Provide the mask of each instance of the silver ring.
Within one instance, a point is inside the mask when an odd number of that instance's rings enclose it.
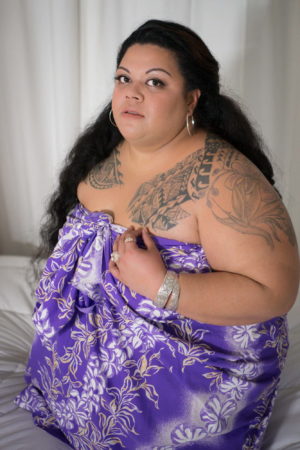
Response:
[[[120,259],[120,255],[119,252],[115,251],[114,250],[111,254],[111,259],[114,263],[118,263],[116,262]]]
[[[135,242],[135,239],[130,236],[129,236],[125,238],[124,241],[126,243],[131,242]]]

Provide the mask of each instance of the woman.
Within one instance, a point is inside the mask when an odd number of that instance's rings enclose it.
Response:
[[[75,144],[60,178],[60,186],[49,207],[49,219],[43,234],[49,257],[38,288],[34,318],[36,333],[26,375],[28,385],[17,399],[18,404],[32,412],[36,424],[78,449],[171,449],[176,448],[259,449],[269,419],[288,345],[285,315],[293,304],[297,292],[299,264],[295,237],[290,219],[273,185],[273,172],[254,131],[236,104],[219,92],[218,64],[200,38],[188,28],[175,23],[151,20],[140,27],[124,42],[119,51],[112,101]]]

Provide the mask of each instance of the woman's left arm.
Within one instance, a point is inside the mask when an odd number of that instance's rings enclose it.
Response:
[[[198,222],[201,241],[214,272],[208,274],[198,275],[180,274],[181,293],[178,312],[186,316],[206,322],[223,325],[252,323],[262,321],[288,312],[295,300],[299,281],[299,261],[295,234],[288,214],[278,194],[256,167],[237,151],[230,149],[225,153],[217,157],[213,164],[205,196],[196,202]]]
[[[295,234],[288,214],[278,194],[257,168],[236,150],[229,148],[215,156],[206,179],[206,186],[198,186],[194,182],[190,195],[194,200],[195,215],[197,216],[200,239],[213,272],[200,274],[181,273],[179,277],[180,289],[178,312],[183,315],[199,321],[219,325],[248,324],[262,321],[287,313],[295,301],[299,280],[299,260]],[[146,250],[139,249],[134,242],[124,244],[124,237],[120,237],[114,247],[122,253],[118,266],[111,263],[110,268],[113,274],[131,288],[153,300],[167,271],[149,234],[143,229],[143,238],[146,245]],[[135,233],[132,229],[128,233]]]

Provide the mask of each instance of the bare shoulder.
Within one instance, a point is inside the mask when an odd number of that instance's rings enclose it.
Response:
[[[273,187],[256,166],[238,151],[225,142],[215,137],[208,137],[202,163],[207,159],[208,163],[201,171],[201,176],[206,172],[207,179],[198,177],[198,181],[193,184],[193,194],[202,245],[213,269],[243,275],[257,282],[266,288],[268,292],[273,294],[269,297],[271,309],[275,304],[280,305],[279,309],[274,308],[274,314],[287,312],[295,300],[299,279],[299,258],[295,234],[290,217],[279,195]]]
[[[87,209],[96,210],[102,209],[105,207],[105,203],[104,199],[108,200],[109,196],[108,194],[113,188],[123,184],[122,175],[120,169],[119,152],[116,148],[108,157],[94,166],[85,179],[80,182],[77,187],[77,197],[80,203],[84,205]]]
[[[119,157],[119,152],[116,148],[107,158],[99,163],[91,170],[86,179],[86,183],[95,189],[101,190],[104,189],[109,189],[117,185],[122,184],[122,174],[119,169],[120,164]]]
[[[296,238],[290,218],[280,196],[256,166],[242,154],[224,141],[214,136],[208,136],[203,156],[202,169],[195,180],[193,185],[194,191],[193,196],[200,199],[202,195],[201,191],[205,184],[205,205],[216,222],[243,235],[256,236],[262,239],[270,248],[274,248],[277,242],[287,241],[291,246],[296,246]],[[207,179],[203,180],[205,175]]]

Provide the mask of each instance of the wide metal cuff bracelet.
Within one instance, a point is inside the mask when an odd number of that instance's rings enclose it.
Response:
[[[159,290],[155,299],[155,304],[160,308],[164,308],[172,292],[177,280],[177,275],[175,272],[171,271],[167,271],[163,282],[159,289]]]
[[[165,306],[165,309],[173,311],[176,311],[178,307],[180,291],[180,287],[178,277],[177,275],[177,278],[174,284],[172,292],[169,300]]]

